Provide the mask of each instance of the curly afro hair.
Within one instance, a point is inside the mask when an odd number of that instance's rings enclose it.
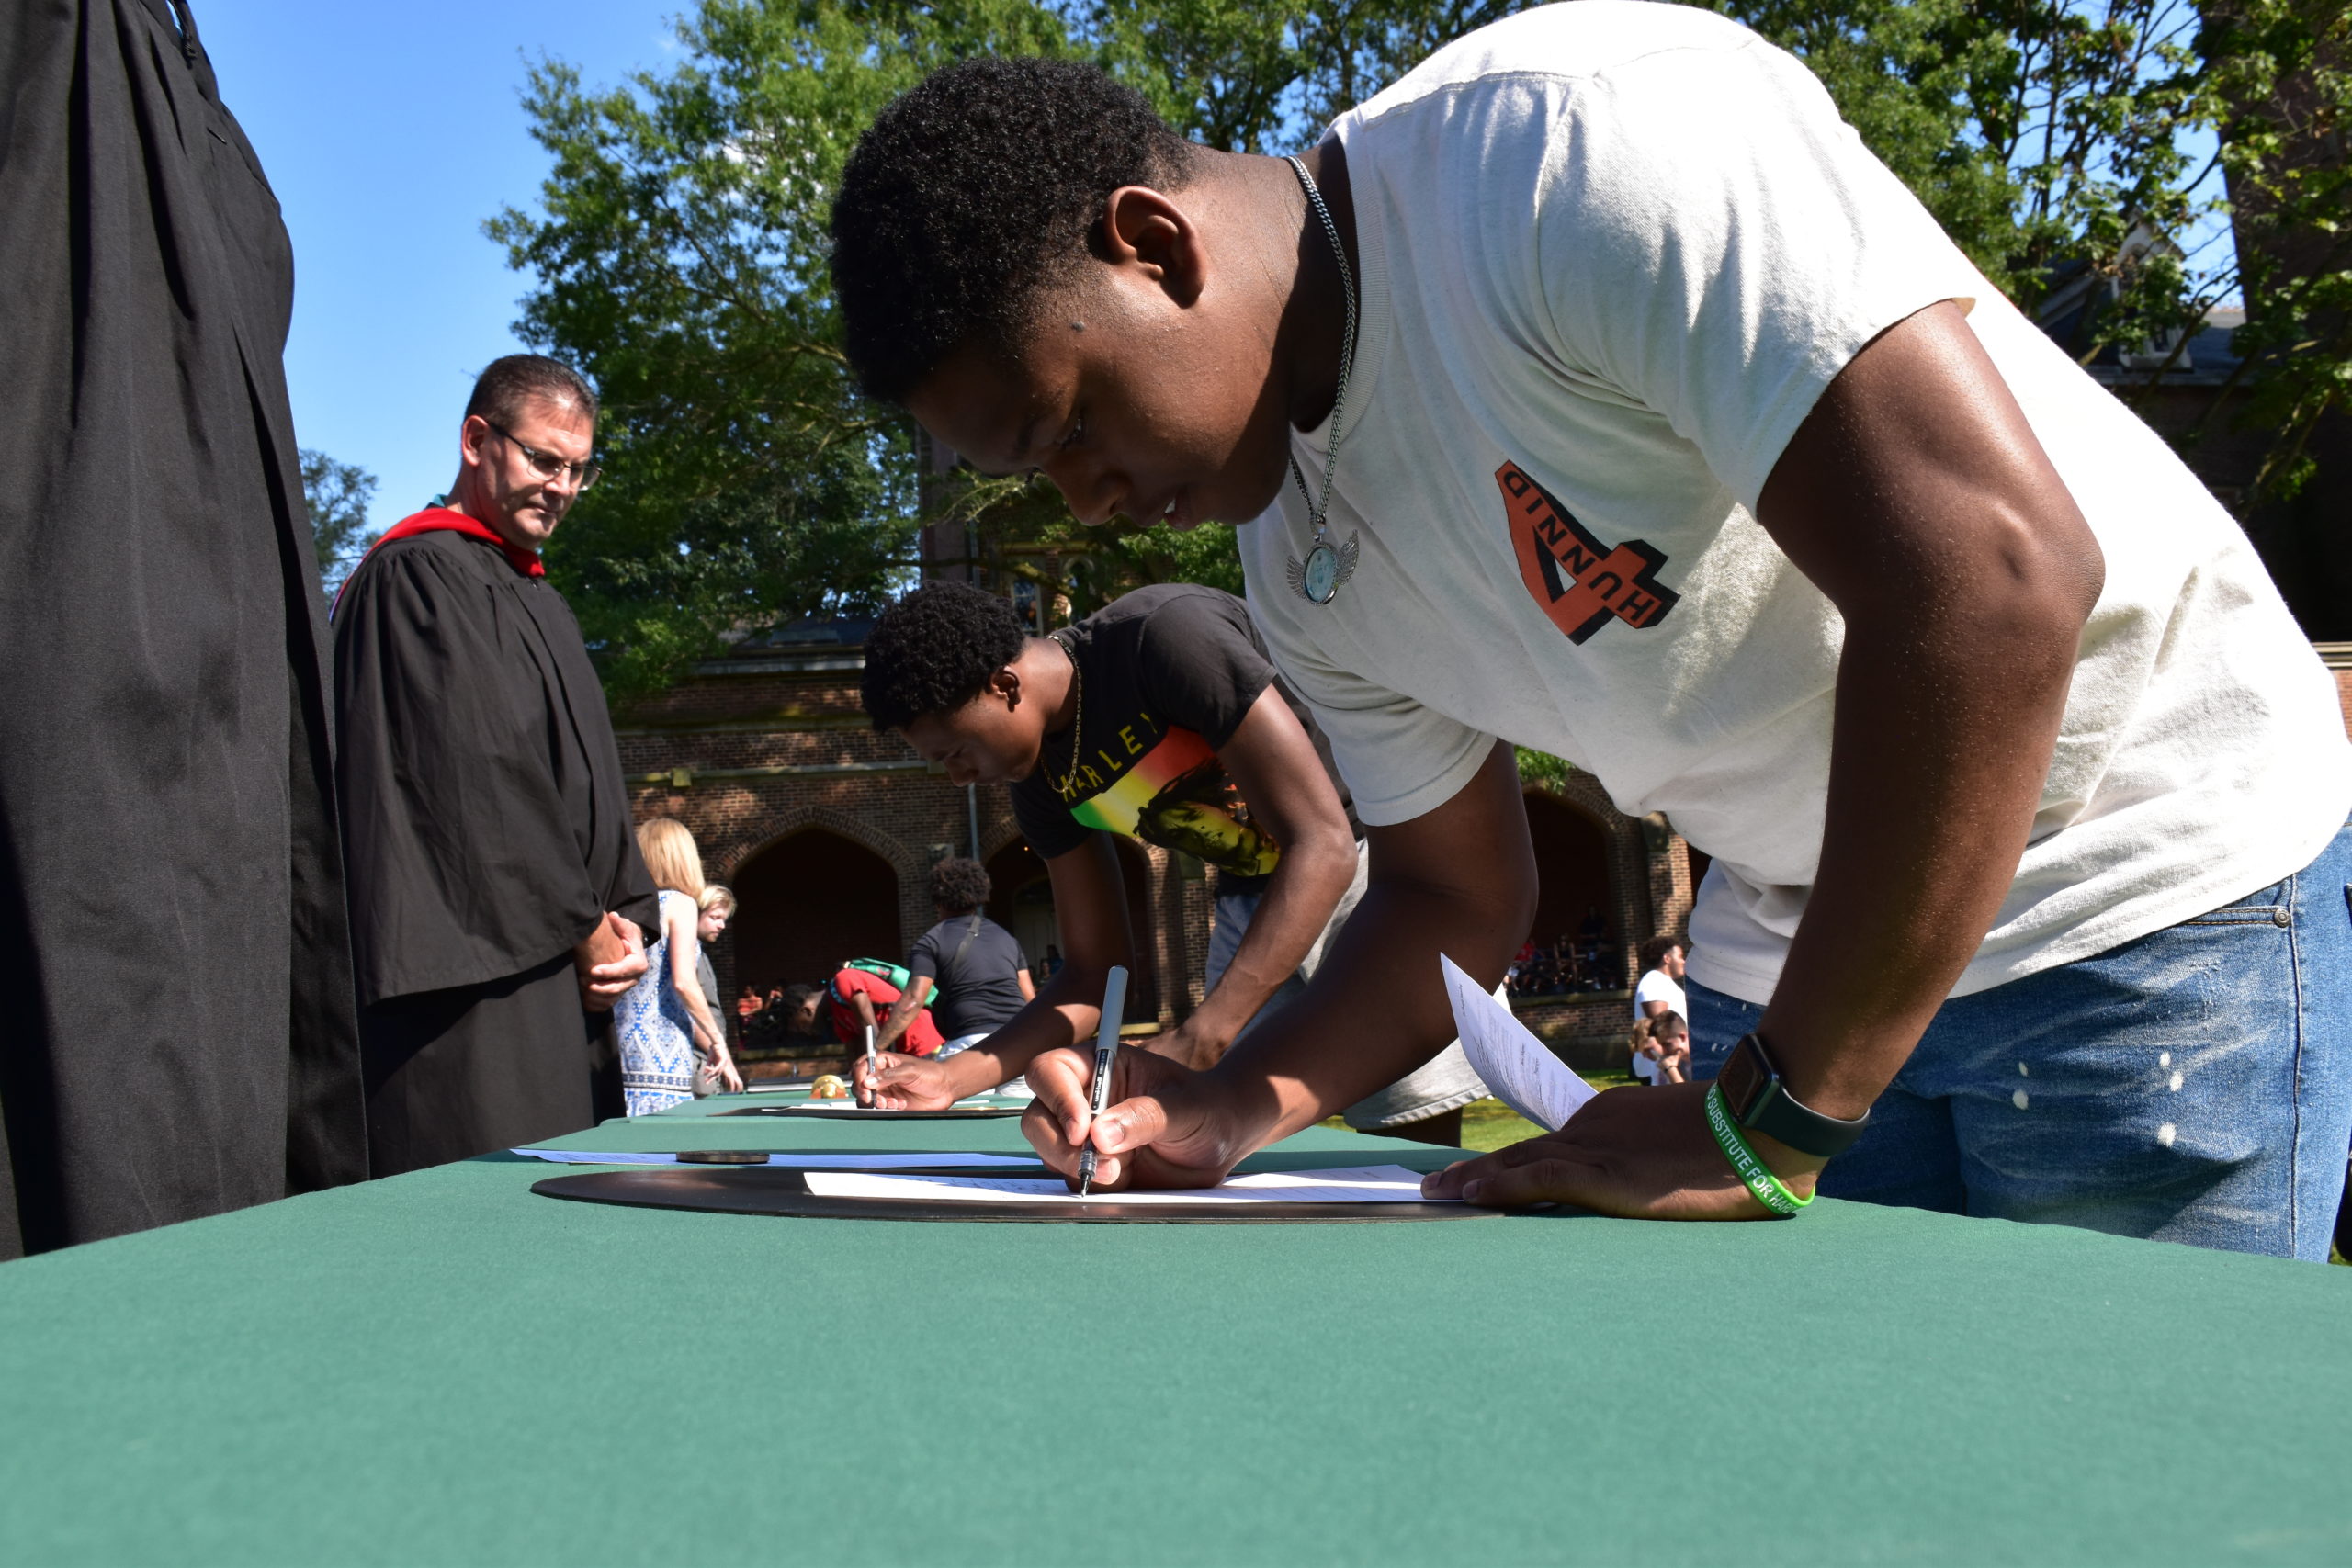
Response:
[[[934,905],[950,914],[967,913],[985,904],[992,893],[992,882],[983,864],[968,858],[950,857],[934,863],[930,873],[930,895]]]
[[[995,672],[1017,659],[1028,634],[1010,604],[970,584],[944,581],[921,588],[888,608],[865,640],[861,701],[877,730],[901,729],[922,716],[955,711],[980,694]]]
[[[941,69],[885,108],[847,160],[831,218],[833,282],[844,321],[848,360],[869,396],[901,404],[944,360],[968,343],[1004,352],[1030,321],[1039,289],[1060,279],[1088,250],[1109,192],[1130,184],[1173,189],[1185,182],[1195,151],[1139,96],[1096,67],[1075,62],[1033,59],[974,59]]]

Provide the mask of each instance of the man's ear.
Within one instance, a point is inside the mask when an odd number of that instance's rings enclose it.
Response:
[[[1017,670],[1011,664],[999,669],[990,678],[987,690],[989,695],[1004,703],[1008,711],[1018,710],[1023,696],[1021,678]]]
[[[1189,307],[1200,295],[1205,284],[1206,258],[1200,233],[1186,212],[1166,194],[1147,186],[1133,186],[1115,188],[1106,199],[1101,232],[1105,259],[1115,267],[1134,266],[1159,285],[1178,306]]]
[[[479,466],[484,461],[481,449],[482,442],[492,434],[488,422],[480,415],[467,415],[461,423],[460,436],[460,462],[468,467]]]

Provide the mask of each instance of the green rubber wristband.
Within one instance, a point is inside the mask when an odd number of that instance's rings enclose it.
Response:
[[[1710,1127],[1729,1164],[1759,1202],[1779,1217],[1792,1217],[1813,1201],[1811,1194],[1801,1199],[1792,1192],[1753,1151],[1737,1124],[1730,1118],[1719,1084],[1711,1084],[1704,1103]]]

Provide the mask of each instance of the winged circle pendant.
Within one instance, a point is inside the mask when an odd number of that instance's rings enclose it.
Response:
[[[1345,543],[1336,548],[1327,542],[1318,542],[1309,550],[1303,564],[1296,557],[1286,557],[1286,572],[1289,588],[1314,604],[1330,604],[1340,588],[1351,579],[1358,566],[1359,536],[1352,532]]]

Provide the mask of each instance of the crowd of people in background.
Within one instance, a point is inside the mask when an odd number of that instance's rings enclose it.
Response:
[[[1598,908],[1589,909],[1576,933],[1561,932],[1550,946],[1539,945],[1533,934],[1522,944],[1506,974],[1505,987],[1510,994],[1527,998],[1616,991],[1624,988],[1625,979],[1622,951],[1612,935],[1609,922]]]

